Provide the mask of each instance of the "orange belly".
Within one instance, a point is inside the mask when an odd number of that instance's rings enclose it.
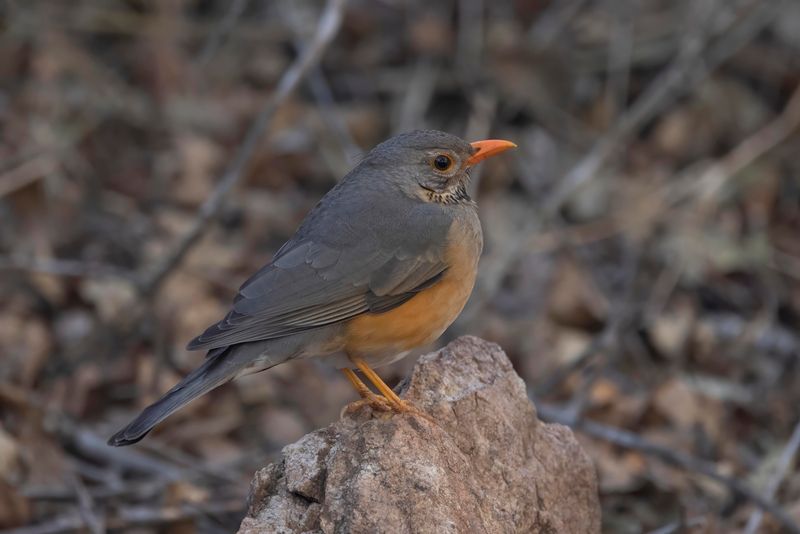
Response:
[[[430,343],[439,337],[461,312],[469,297],[474,285],[480,248],[476,248],[475,243],[463,242],[449,246],[447,257],[449,267],[439,282],[421,292],[402,305],[385,313],[361,315],[351,320],[345,328],[345,350],[348,354],[364,356],[389,352],[402,352]]]

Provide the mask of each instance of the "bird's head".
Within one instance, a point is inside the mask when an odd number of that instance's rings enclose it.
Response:
[[[398,185],[406,193],[424,201],[451,204],[470,200],[465,187],[469,180],[469,169],[479,162],[516,146],[513,142],[502,140],[487,140],[470,143],[450,134],[434,130],[417,130],[395,136],[375,147],[364,159],[363,164],[381,166],[388,178]]]

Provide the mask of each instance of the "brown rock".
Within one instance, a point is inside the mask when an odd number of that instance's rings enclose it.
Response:
[[[264,532],[287,533],[511,533],[591,533],[600,531],[600,511],[594,467],[567,427],[539,422],[522,381],[499,346],[471,337],[461,338],[439,351],[419,358],[403,396],[432,417],[432,421],[415,414],[392,415],[375,412],[365,405],[347,414],[339,421],[284,448],[281,461],[258,471],[252,483],[248,513],[241,525],[240,534]]]

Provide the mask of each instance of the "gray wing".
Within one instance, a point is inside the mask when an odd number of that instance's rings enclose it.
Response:
[[[340,322],[366,312],[380,313],[398,306],[410,299],[419,291],[436,283],[447,269],[444,253],[449,220],[438,211],[421,213],[425,206],[403,205],[397,214],[363,205],[355,218],[351,212],[360,206],[351,202],[350,210],[335,210],[335,214],[318,212],[324,203],[317,207],[292,240],[282,247],[273,260],[242,285],[230,311],[223,320],[211,326],[187,345],[189,350],[210,349],[248,342],[278,338],[305,330]],[[402,222],[403,228],[391,227],[391,221]]]

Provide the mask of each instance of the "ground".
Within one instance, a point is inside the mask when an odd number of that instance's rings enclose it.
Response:
[[[175,531],[232,531],[242,518],[251,474],[302,435],[333,422],[355,393],[341,374],[313,361],[294,362],[225,386],[178,413],[135,448],[108,449],[104,439],[202,360],[203,354],[184,351],[185,343],[223,315],[238,286],[288,238],[311,207],[369,148],[396,132],[431,126],[474,140],[492,137],[514,140],[519,150],[481,165],[471,177],[487,240],[476,289],[462,316],[437,344],[467,333],[501,344],[543,415],[572,425],[598,469],[604,527],[609,532],[676,531],[684,520],[699,532],[784,531],[800,521],[800,477],[797,473],[800,332],[800,149],[797,126],[800,121],[800,8],[797,2],[776,0],[492,2],[336,2],[319,32],[323,2],[81,0],[2,3],[0,10],[0,491],[0,526],[42,525],[61,532],[81,525]],[[301,50],[320,51],[321,61],[302,67],[297,83],[281,84]],[[408,375],[414,355],[380,372],[391,385]],[[259,112],[277,102],[261,137],[252,125]],[[330,44],[318,37],[336,29]],[[771,509],[761,522],[758,507]]]

